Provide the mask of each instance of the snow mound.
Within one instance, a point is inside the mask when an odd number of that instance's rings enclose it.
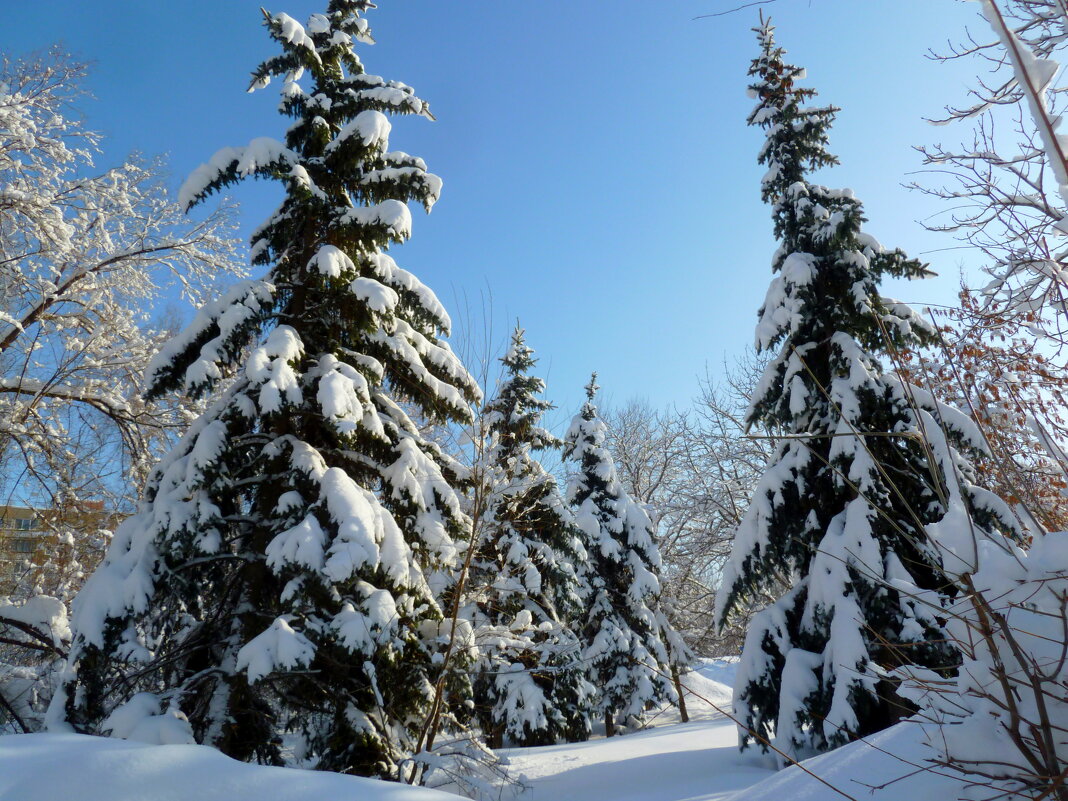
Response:
[[[0,798],[4,801],[56,801],[61,798],[86,801],[292,801],[456,801],[456,796],[431,790],[331,773],[250,765],[230,759],[212,748],[194,745],[149,745],[117,739],[65,734],[0,735]]]
[[[681,676],[686,707],[691,721],[723,721],[725,715],[731,712],[733,691],[731,685],[738,657],[699,658],[691,666],[691,670]],[[651,727],[670,726],[681,722],[680,710],[674,704],[665,704],[661,709],[647,717],[647,724]]]
[[[510,750],[501,752],[509,761],[509,768],[524,786],[519,792],[504,790],[501,797],[507,801],[729,801],[733,801],[735,794],[768,777],[771,771],[758,754],[739,754],[734,724],[724,718],[673,725],[660,725],[638,732],[575,744]],[[788,795],[774,801],[794,801]]]
[[[740,658],[736,656],[726,657],[704,658],[696,660],[692,667],[693,674],[701,677],[702,680],[727,688],[729,697],[730,688],[733,688]]]
[[[727,683],[710,677],[704,669],[698,668],[681,677],[687,705],[691,712],[695,710],[708,708],[713,713],[730,712],[732,700],[732,689]],[[712,674],[717,675],[718,671]]]
[[[803,766],[849,796],[870,801],[942,801],[959,798],[964,788],[961,781],[925,770],[920,770],[934,754],[923,742],[923,730],[917,723],[905,722],[867,738],[865,742],[856,742],[803,762]],[[793,765],[728,798],[732,801],[842,801],[844,796]]]

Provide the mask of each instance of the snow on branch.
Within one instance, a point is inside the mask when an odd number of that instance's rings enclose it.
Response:
[[[290,626],[291,616],[281,616],[274,621],[269,628],[251,640],[238,651],[235,668],[239,671],[246,670],[249,683],[254,683],[279,670],[291,670],[309,665],[314,657],[315,649],[311,642],[301,633]]]
[[[284,167],[289,170],[300,166],[300,156],[275,139],[268,137],[259,137],[242,147],[226,147],[216,152],[209,161],[195,169],[181,186],[178,197],[178,202],[182,209],[187,211],[206,197],[209,192],[222,184],[253,174],[269,174],[274,170]]]
[[[1017,81],[1025,93],[1032,115],[1040,133],[1051,166],[1057,178],[1059,192],[1063,201],[1068,205],[1068,137],[1057,132],[1062,119],[1051,113],[1048,103],[1048,92],[1054,78],[1060,69],[1060,64],[1052,59],[1039,57],[1012,31],[994,0],[976,0],[982,4],[984,14],[999,37],[1012,63]],[[1062,218],[1061,227],[1066,224]]]

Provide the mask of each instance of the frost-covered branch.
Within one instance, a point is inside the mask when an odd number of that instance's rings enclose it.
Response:
[[[913,184],[916,189],[948,201],[947,210],[926,223],[930,229],[950,233],[983,251],[989,260],[985,268],[991,279],[983,291],[989,313],[1021,319],[1029,315],[1033,335],[1062,347],[1068,340],[1068,284],[1063,271],[1068,252],[1063,242],[1065,212],[1068,205],[1068,150],[1057,126],[1065,107],[1065,88],[1054,82],[1060,65],[1054,59],[1068,40],[1063,0],[979,0],[995,38],[978,40],[968,34],[968,41],[937,57],[945,59],[973,57],[985,62],[1002,81],[993,87],[978,77],[971,92],[976,102],[959,108],[948,108],[946,121],[973,125],[972,140],[958,148],[939,145],[919,147],[929,174],[940,178]]]
[[[700,393],[689,412],[656,411],[637,400],[606,411],[607,441],[626,489],[648,509],[656,527],[664,566],[664,595],[671,620],[694,650],[703,655],[736,654],[744,637],[744,623],[717,633],[711,614],[715,591],[735,530],[742,518],[754,488],[778,438],[771,433],[744,438],[744,415],[754,386],[767,359],[750,353],[726,370],[725,378],[716,381],[710,374],[702,381]]]
[[[159,304],[175,288],[195,301],[217,276],[239,271],[227,208],[190,222],[166,195],[162,162],[132,159],[102,172],[93,164],[100,138],[69,110],[81,95],[86,67],[58,50],[0,64],[0,473],[7,496],[42,507],[87,497],[108,498],[110,505],[127,505],[128,489],[137,489],[150,454],[188,420],[180,404],[145,403],[140,397],[142,373],[172,324],[160,316]]]

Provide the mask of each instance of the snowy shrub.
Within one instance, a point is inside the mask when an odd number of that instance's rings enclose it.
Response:
[[[17,603],[0,597],[0,732],[20,733],[41,730],[46,711],[71,638],[71,632],[65,604],[58,598],[40,595]]]
[[[925,721],[928,743],[936,751],[938,765],[962,774],[976,791],[976,797],[1053,795],[1056,799],[1068,797],[1064,782],[1068,772],[1068,532],[1038,535],[1028,551],[1008,542],[981,541],[978,550],[978,570],[954,577],[960,594],[948,611],[947,631],[963,656],[956,676],[948,679],[931,671],[908,668],[903,692],[921,707],[920,719]]]

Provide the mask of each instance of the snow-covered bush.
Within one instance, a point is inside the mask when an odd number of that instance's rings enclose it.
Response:
[[[60,598],[39,595],[24,601],[14,602],[0,596],[0,733],[37,731],[41,729],[54,686],[67,653],[71,635],[66,605]]]
[[[920,719],[927,721],[928,741],[942,767],[962,774],[977,788],[1034,798],[1043,792],[1060,799],[1068,798],[1065,779],[1068,774],[1068,531],[1037,535],[1028,551],[1008,541],[981,541],[977,550],[978,566],[974,573],[965,572],[953,577],[959,593],[948,613],[947,631],[961,652],[963,660],[955,677],[948,679],[931,671],[910,669],[902,692],[921,707]]]

